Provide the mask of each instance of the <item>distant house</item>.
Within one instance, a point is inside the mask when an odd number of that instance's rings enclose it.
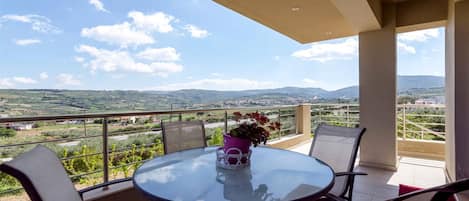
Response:
[[[10,116],[7,114],[0,114],[0,118],[6,118]]]
[[[13,123],[15,124],[11,124],[6,127],[12,129],[19,131],[25,130],[29,130],[33,129],[33,125],[35,124],[32,123]]]
[[[415,104],[424,105],[428,105],[437,104],[437,102],[435,100],[431,99],[419,99],[415,101]]]
[[[121,117],[120,119],[121,123],[135,124],[137,120],[137,117],[135,116],[124,116],[126,117]]]

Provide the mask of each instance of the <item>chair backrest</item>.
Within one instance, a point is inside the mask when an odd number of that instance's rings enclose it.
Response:
[[[309,155],[317,158],[329,164],[336,173],[341,172],[352,172],[353,170],[361,138],[366,129],[364,128],[353,128],[333,126],[324,124],[320,124],[315,131],[314,137]],[[335,195],[341,196],[345,194],[350,181],[349,176],[342,176],[336,178],[334,186],[330,192]]]
[[[82,199],[69,178],[61,162],[54,152],[41,145],[38,145],[33,149],[16,157],[13,161],[6,162],[0,165],[0,171],[4,172],[18,179],[29,196],[32,201],[82,201]]]
[[[164,147],[165,154],[176,152],[189,149],[196,148],[206,147],[205,130],[203,121],[188,121],[184,122],[180,121],[178,122],[162,122],[162,132]]]

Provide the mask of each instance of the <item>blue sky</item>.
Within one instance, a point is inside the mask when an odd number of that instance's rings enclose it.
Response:
[[[288,86],[309,87],[319,87],[330,90],[358,84],[358,37],[352,37],[309,44],[301,44],[213,2],[206,0],[147,0],[125,1],[97,0],[44,0],[38,1],[24,0],[2,1],[0,8],[0,88],[28,88],[132,90],[172,90],[188,88],[231,90],[271,88]],[[440,28],[403,34],[398,35],[398,73],[402,75],[444,75],[444,30]]]

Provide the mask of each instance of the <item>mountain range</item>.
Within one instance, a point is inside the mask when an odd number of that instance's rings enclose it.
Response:
[[[179,107],[200,108],[227,107],[252,106],[287,105],[311,102],[330,102],[339,99],[348,99],[354,102],[359,94],[359,89],[356,85],[332,91],[329,91],[319,88],[283,87],[285,88],[236,91],[221,91],[189,89],[174,91],[125,91],[115,90],[111,91],[97,90],[71,90],[37,89],[20,90],[16,89],[0,89],[0,113],[12,116],[37,115],[70,114],[86,112],[133,111],[166,110],[176,104],[175,108]],[[398,76],[398,89],[399,95],[417,97],[441,96],[444,92],[444,78],[433,76]]]
[[[272,89],[247,90],[239,91],[219,91],[211,90],[189,89],[174,91],[154,91],[149,93],[156,93],[156,94],[172,96],[184,99],[191,99],[198,103],[219,101],[224,100],[234,99],[242,97],[263,96],[284,96],[310,98],[315,97],[325,99],[330,99],[347,98],[351,99],[359,97],[359,86],[351,86],[335,90],[330,91],[319,88],[311,88],[291,87],[287,87]],[[438,89],[444,88],[444,77],[438,76],[397,76],[397,93],[403,93],[417,91],[420,93],[427,90]]]

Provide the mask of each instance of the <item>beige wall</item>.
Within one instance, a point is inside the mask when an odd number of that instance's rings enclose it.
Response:
[[[445,160],[445,142],[443,141],[419,140],[414,140],[408,139],[406,140],[398,139],[398,152],[399,156],[407,156],[421,158],[425,158],[437,160]]]
[[[396,118],[395,114],[396,108],[396,43],[395,20],[395,5],[383,5],[383,29],[378,31],[364,32],[359,34],[359,73],[360,77],[359,82],[360,92],[359,96],[360,106],[360,118],[361,126],[367,128],[361,143],[360,160],[361,165],[378,167],[395,170],[397,159],[396,134]]]
[[[446,35],[446,81],[447,109],[446,113],[447,117],[446,128],[447,129],[446,162],[447,170],[451,180],[455,180],[469,177],[469,98],[469,8],[469,1],[465,0],[461,1],[449,0],[449,14]]]
[[[469,0],[462,1],[455,2],[454,19],[454,37],[455,41],[454,46],[455,49],[454,54],[454,80],[455,84],[454,93],[454,106],[455,122],[454,133],[456,167],[456,179],[460,179],[469,177]]]
[[[469,1],[465,0],[457,1],[453,0],[449,0],[449,14],[446,32],[446,81],[447,109],[446,113],[447,117],[446,128],[447,129],[446,162],[447,170],[451,179],[456,180],[469,177],[469,85]]]
[[[413,29],[418,29],[431,28],[435,24],[438,26],[443,26],[445,25],[437,22],[444,22],[448,15],[447,0],[413,0],[411,1],[405,1],[397,3],[396,8],[397,15],[396,18],[396,26],[401,27],[405,29],[405,27],[416,27]],[[412,31],[412,29],[402,30],[405,31]],[[427,27],[424,26],[427,25]]]
[[[449,0],[448,18],[445,35],[446,39],[445,44],[445,52],[446,56],[445,60],[446,64],[445,71],[446,99],[446,142],[445,151],[446,167],[448,175],[451,180],[455,180],[455,165],[454,132],[454,113],[455,109],[454,104],[454,64],[454,6],[454,0]]]
[[[381,0],[368,0],[368,3],[373,11],[380,24],[382,24],[382,7]]]

